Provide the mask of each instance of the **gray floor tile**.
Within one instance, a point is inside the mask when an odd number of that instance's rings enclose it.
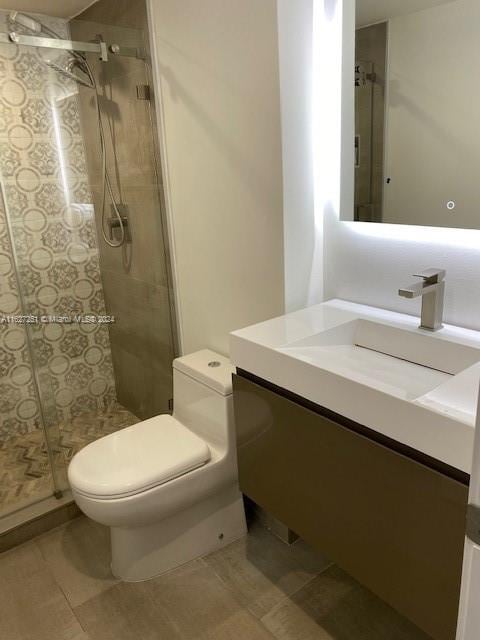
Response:
[[[306,568],[306,557],[302,556],[303,566],[297,558],[294,551],[259,525],[255,525],[250,528],[248,536],[207,557],[205,561],[225,583],[241,604],[258,617],[263,616],[288,595],[293,594],[318,574],[316,570]]]
[[[256,640],[272,640],[272,637],[258,620],[246,610],[241,607],[233,595],[211,569],[203,561],[199,560],[187,564],[177,570],[150,582],[152,597],[157,604],[164,609],[174,627],[179,630],[183,640],[235,640],[241,639]]]
[[[425,634],[337,567],[333,565],[290,598],[286,599],[262,618],[262,622],[277,640],[430,640]]]
[[[77,637],[77,635],[72,638],[72,640],[92,640],[82,629]]]
[[[34,543],[30,543],[1,555],[0,560],[0,601],[1,605],[0,626],[0,638],[7,640],[85,640],[82,636],[83,630],[71,610],[61,590],[58,586]]]
[[[0,584],[8,585],[8,580],[20,580],[46,568],[43,558],[38,548],[34,542],[29,542],[6,552],[0,554]]]
[[[7,640],[353,640],[428,640],[426,635],[338,568],[300,541],[288,547],[260,526],[253,526],[248,536],[203,559],[194,561],[154,580],[136,584],[115,582],[109,571],[109,549],[108,530],[82,517],[25,545],[0,555],[0,638]],[[72,610],[66,597],[77,606]]]
[[[96,596],[74,609],[75,613],[87,635],[92,640],[182,640],[179,632],[172,624],[166,613],[151,596],[150,582],[142,583],[119,583],[108,590]]]
[[[300,565],[306,570],[315,574],[319,574],[332,565],[332,562],[325,556],[315,550],[301,539],[299,539],[288,547],[291,554]]]
[[[109,529],[82,516],[64,526],[46,534],[36,540],[43,557],[72,607],[77,606],[107,589],[118,582],[111,574],[110,565],[110,538]]]
[[[272,636],[256,618],[242,608],[210,568],[199,560],[158,578],[144,583],[120,583],[76,608],[75,612],[82,626],[93,640],[236,640],[244,638],[250,640],[273,640]]]

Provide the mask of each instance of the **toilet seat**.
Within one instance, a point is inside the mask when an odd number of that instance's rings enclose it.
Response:
[[[88,445],[75,456],[69,467],[69,480],[76,491],[84,495],[98,500],[120,498],[135,495],[168,482],[206,464],[210,459],[210,450],[205,442],[170,415],[161,415],[126,428],[102,438]]]

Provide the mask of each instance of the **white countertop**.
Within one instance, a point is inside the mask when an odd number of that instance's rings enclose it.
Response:
[[[433,370],[431,374],[431,389],[419,398],[414,397],[421,392],[421,387],[415,386],[415,372],[412,367],[412,393],[398,394],[395,387],[395,369],[390,368],[391,379],[386,378],[383,387],[377,383],[377,388],[372,388],[351,365],[347,348],[343,355],[345,370],[333,369],[328,362],[328,351],[324,349],[315,363],[302,356],[298,348],[289,350],[290,345],[354,320],[365,319],[425,336],[425,331],[418,328],[418,318],[407,315],[339,300],[332,300],[231,333],[231,359],[234,365],[274,384],[465,472],[470,474],[480,372],[480,364],[475,364],[452,377]],[[429,339],[443,341],[442,347],[449,347],[448,342],[478,350],[478,359],[480,363],[480,332],[447,325],[442,330],[432,333],[428,332]],[[368,374],[369,357],[368,351],[365,355],[365,370]]]

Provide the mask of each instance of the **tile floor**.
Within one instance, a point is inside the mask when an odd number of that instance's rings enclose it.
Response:
[[[0,442],[0,515],[4,514],[53,494],[48,454],[43,431],[39,430]],[[75,453],[89,443],[103,436],[135,423],[139,420],[121,405],[117,403],[104,412],[89,412],[73,418],[71,422],[59,426],[59,441],[54,443],[56,461],[65,468]]]
[[[137,584],[117,582],[110,573],[108,530],[82,516],[65,525],[0,556],[0,639],[5,640],[429,640],[424,634],[340,570],[299,541],[289,547],[256,523],[251,526],[248,536],[203,559],[199,559],[156,579]]]

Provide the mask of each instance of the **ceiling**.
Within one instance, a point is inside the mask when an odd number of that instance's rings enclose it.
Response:
[[[450,2],[455,0],[356,0],[356,14],[357,26],[363,26],[381,21],[398,16],[419,11]]]
[[[422,10],[454,0],[356,0],[357,26],[363,26],[404,14]],[[96,0],[0,0],[0,9],[16,10],[66,18],[70,18],[79,14],[85,9],[96,2]]]
[[[29,13],[37,13],[64,18],[70,18],[76,16],[88,7],[96,2],[96,0],[0,0],[0,9],[9,10],[14,10],[23,11]]]

